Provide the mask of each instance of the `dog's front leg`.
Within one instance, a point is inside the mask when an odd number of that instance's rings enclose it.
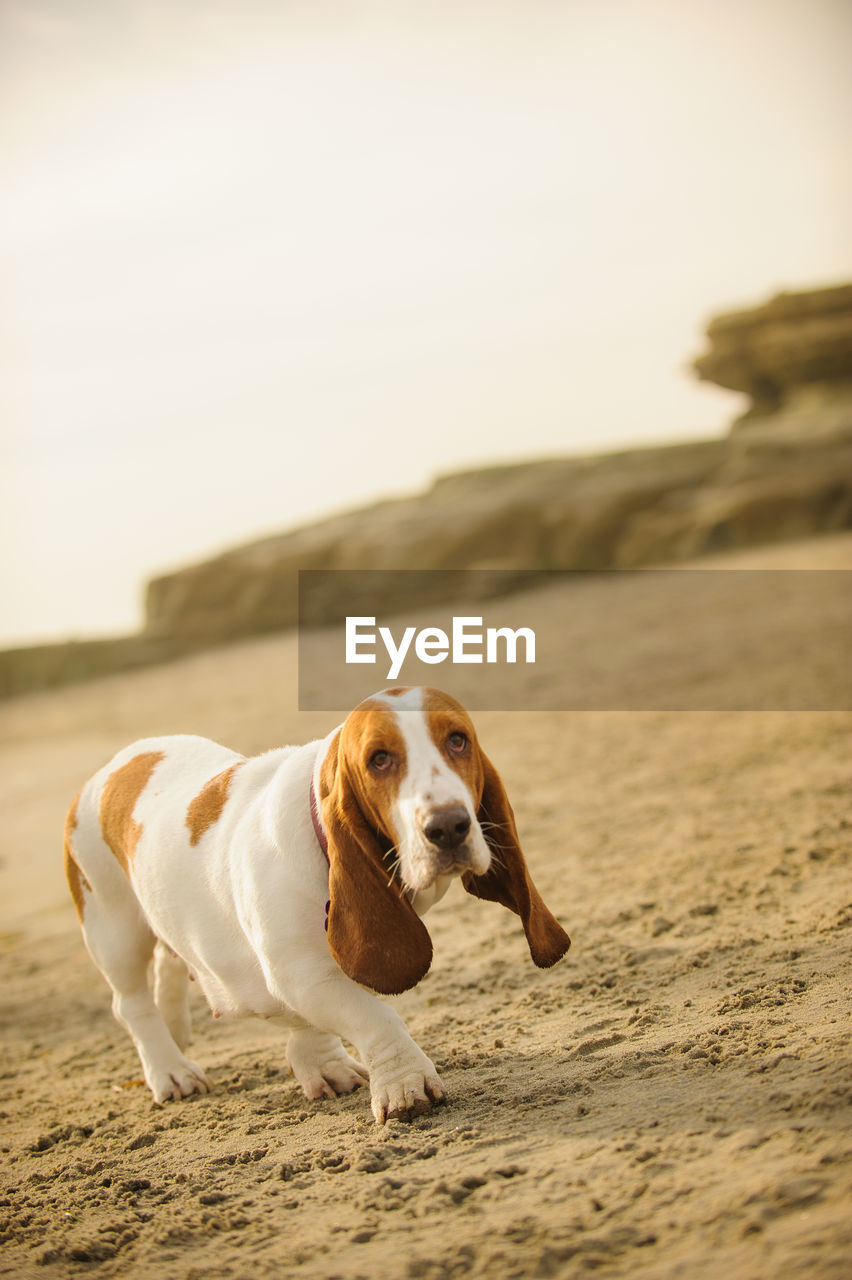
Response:
[[[313,1026],[340,1036],[356,1047],[369,1073],[372,1111],[378,1124],[396,1118],[410,1118],[427,1112],[444,1097],[444,1089],[434,1065],[413,1040],[398,1014],[373,995],[338,971],[302,988],[293,1000],[292,994],[287,997],[292,1007]]]

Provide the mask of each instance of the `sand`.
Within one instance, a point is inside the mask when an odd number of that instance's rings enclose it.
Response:
[[[480,739],[504,775],[536,883],[575,942],[567,958],[549,972],[532,966],[517,918],[456,888],[427,918],[437,958],[421,986],[393,1002],[442,1074],[448,1103],[410,1124],[373,1125],[366,1092],[309,1104],[288,1074],[280,1036],[258,1021],[214,1022],[199,1001],[192,1055],[210,1071],[213,1093],[157,1108],[143,1086],[131,1045],[110,1014],[108,990],[85,953],[60,869],[63,811],[82,781],[121,745],[148,732],[199,731],[248,753],[326,732],[338,716],[296,711],[295,638],[276,635],[147,671],[17,700],[0,711],[3,1153],[1,1276],[164,1277],[550,1277],[846,1277],[852,1256],[852,1083],[849,1010],[852,879],[849,874],[852,714],[843,711],[478,713]],[[797,550],[800,565],[852,567],[852,540],[838,536]],[[822,661],[849,661],[846,637],[826,635]],[[792,549],[757,557],[767,567],[794,562]]]

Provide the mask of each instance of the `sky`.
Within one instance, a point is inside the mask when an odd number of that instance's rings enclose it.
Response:
[[[141,624],[145,580],[233,545],[381,497],[418,491],[437,474],[485,463],[720,435],[744,405],[740,397],[696,381],[689,368],[713,314],[759,303],[775,293],[852,279],[852,171],[848,162],[852,6],[841,0],[237,0],[0,0],[0,645],[131,631]]]

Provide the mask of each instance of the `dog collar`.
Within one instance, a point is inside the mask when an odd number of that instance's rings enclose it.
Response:
[[[311,816],[314,829],[318,843],[328,863],[328,840],[320,822],[316,794],[313,779],[312,777],[310,785],[310,791],[309,795]]]
[[[313,778],[311,778],[309,796],[311,817],[316,837],[326,860],[330,867],[328,853],[328,840],[320,822]],[[329,924],[330,900],[325,903],[325,917],[324,928],[327,933]]]

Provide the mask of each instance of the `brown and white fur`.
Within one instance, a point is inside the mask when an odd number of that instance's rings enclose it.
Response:
[[[85,785],[69,810],[65,832],[65,868],[89,952],[113,989],[113,1011],[137,1047],[146,1081],[157,1103],[210,1089],[204,1071],[182,1053],[191,1036],[186,978],[196,977],[215,1015],[255,1015],[270,1019],[288,1032],[287,1061],[308,1098],[333,1096],[369,1082],[375,1120],[425,1113],[445,1092],[434,1066],[409,1035],[400,1017],[373,993],[399,993],[415,985],[429,969],[433,946],[420,917],[459,875],[469,894],[500,902],[520,915],[535,964],[550,967],[565,953],[571,941],[543,903],[529,876],[503,783],[479,746],[470,716],[452,697],[432,689],[390,689],[361,702],[326,739],[249,758],[198,736],[147,738],[124,749]],[[344,1040],[356,1048],[360,1062],[346,1052]],[[147,969],[153,956],[153,994]]]

